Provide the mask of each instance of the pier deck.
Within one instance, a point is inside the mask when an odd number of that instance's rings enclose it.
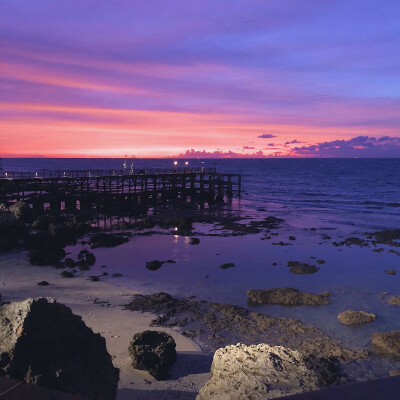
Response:
[[[102,170],[90,171],[84,170],[62,171],[14,172],[0,171],[0,203],[10,204],[16,201],[26,201],[32,208],[39,209],[50,208],[56,210],[90,207],[94,204],[110,203],[123,200],[135,205],[139,205],[145,202],[160,201],[171,199],[202,198],[212,202],[226,199],[231,200],[234,194],[240,195],[241,189],[241,178],[240,174],[219,173],[213,168],[181,169],[180,171],[175,169],[165,170],[138,170],[134,171],[118,170],[106,171]]]

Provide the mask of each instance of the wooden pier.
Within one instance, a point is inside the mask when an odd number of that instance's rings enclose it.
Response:
[[[30,173],[0,171],[0,202],[9,205],[16,201],[25,201],[34,209],[39,212],[49,208],[55,211],[99,207],[106,205],[110,206],[124,203],[129,205],[133,208],[152,203],[177,200],[186,201],[205,200],[210,203],[221,201],[231,201],[234,195],[240,195],[241,189],[241,176],[237,174],[218,173],[214,168],[154,170],[139,170],[135,171],[117,170],[106,171],[102,170],[90,171],[77,170],[69,171],[42,171]]]

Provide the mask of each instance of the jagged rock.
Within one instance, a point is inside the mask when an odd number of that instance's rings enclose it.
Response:
[[[337,317],[340,323],[344,325],[361,325],[375,321],[377,317],[375,314],[362,311],[347,310],[337,315]]]
[[[394,331],[390,332],[378,333],[373,333],[371,337],[372,343],[374,345],[388,353],[397,357],[400,357],[400,331]]]
[[[309,274],[317,272],[319,268],[313,265],[310,265],[306,263],[301,263],[297,261],[290,261],[286,264],[290,267],[290,272],[296,274]]]
[[[46,286],[50,285],[49,282],[45,281],[42,281],[38,282],[38,285],[41,286]]]
[[[200,243],[200,239],[198,238],[193,237],[189,239],[189,244],[196,245],[194,244],[198,244]]]
[[[158,270],[163,264],[164,263],[158,260],[151,260],[153,261],[146,262],[146,268],[152,271]]]
[[[111,276],[114,277],[120,277],[123,275],[120,273],[115,273]]]
[[[275,289],[259,290],[251,290],[247,291],[247,296],[250,304],[268,304],[291,305],[315,305],[330,304],[329,296],[333,295],[329,292],[324,292],[319,295],[300,291],[293,288],[273,288]]]
[[[129,352],[132,358],[132,364],[134,368],[148,371],[153,376],[158,380],[169,378],[169,369],[176,360],[175,340],[168,334],[164,332],[154,331],[147,330],[134,335],[129,347]]]
[[[28,220],[31,214],[31,210],[28,204],[22,201],[18,201],[9,207],[9,211],[19,220],[24,221]]]
[[[113,365],[111,358],[107,351],[104,338],[99,334],[94,334],[92,330],[88,328],[79,316],[73,314],[69,308],[49,298],[36,298],[4,305],[0,307],[0,341],[1,345],[0,362],[0,374],[33,384],[81,396],[83,398],[101,400],[112,400],[116,398],[119,372]]]
[[[97,233],[91,237],[90,241],[92,249],[100,247],[114,247],[120,245],[129,241],[128,237],[117,234],[110,234],[99,232],[101,233]]]
[[[266,344],[253,345],[249,346],[240,343],[219,349],[215,352],[211,369],[211,378],[200,390],[196,400],[240,400],[244,399],[263,400],[317,389],[318,380],[316,374],[307,368],[300,353],[281,346],[270,346]]]

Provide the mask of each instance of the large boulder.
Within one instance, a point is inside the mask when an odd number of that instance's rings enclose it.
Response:
[[[393,331],[391,332],[377,333],[373,333],[371,337],[372,341],[372,344],[381,349],[385,352],[397,357],[400,357],[400,331]]]
[[[28,204],[22,201],[18,201],[9,207],[9,211],[18,219],[22,221],[27,221],[31,215],[31,210]]]
[[[282,396],[317,389],[318,377],[307,368],[301,356],[297,351],[293,351],[281,346],[270,346],[266,344],[253,345],[249,346],[240,343],[219,349],[215,352],[211,369],[211,378],[200,390],[196,400],[240,400],[245,399],[260,400],[271,399]]]
[[[375,321],[377,317],[375,314],[362,311],[346,310],[345,312],[339,313],[337,317],[340,323],[344,325],[353,326],[361,325]]]
[[[176,360],[177,355],[175,350],[176,345],[174,339],[168,334],[164,332],[147,330],[136,334],[133,337],[129,347],[129,352],[132,358],[132,364],[134,368],[147,371],[158,380],[169,378],[169,369]]]
[[[0,309],[0,374],[33,384],[81,396],[86,399],[99,400],[115,400],[119,377],[119,370],[113,366],[111,357],[107,351],[104,338],[99,334],[94,334],[92,330],[88,328],[79,316],[73,314],[69,308],[49,298],[38,298],[2,305]]]
[[[332,294],[329,292],[324,292],[320,295],[303,292],[293,288],[276,288],[270,289],[262,290],[258,289],[246,291],[249,303],[253,305],[275,304],[284,305],[316,305],[329,304],[330,302],[329,298]]]

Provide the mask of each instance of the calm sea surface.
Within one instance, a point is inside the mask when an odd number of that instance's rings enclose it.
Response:
[[[243,194],[240,200],[234,201],[231,207],[242,217],[259,219],[272,215],[286,220],[271,240],[261,240],[262,234],[231,237],[202,236],[198,246],[189,245],[187,236],[157,234],[150,236],[134,236],[130,242],[113,249],[95,249],[98,262],[91,273],[103,272],[99,265],[106,264],[109,273],[120,272],[123,278],[109,280],[114,284],[134,288],[147,293],[163,290],[177,296],[195,296],[199,299],[233,303],[250,308],[246,303],[246,290],[258,288],[291,287],[316,293],[328,290],[334,293],[329,306],[304,307],[262,306],[256,310],[271,315],[291,316],[316,325],[355,348],[366,346],[370,343],[370,333],[377,331],[400,330],[400,308],[386,303],[382,300],[383,292],[400,296],[400,258],[385,245],[381,253],[373,252],[371,248],[349,247],[335,247],[331,243],[352,236],[359,236],[365,232],[400,227],[400,159],[242,159],[234,160],[198,160],[188,160],[191,166],[215,167],[220,172],[242,173]],[[3,159],[3,170],[30,171],[45,169],[121,169],[123,160],[119,159]],[[338,313],[349,308],[375,312],[379,317],[374,323],[358,328],[347,328],[340,325],[336,318]],[[314,275],[295,275],[285,265],[291,260],[315,264],[315,257],[326,261]],[[172,160],[154,160],[134,159],[134,168],[172,168]],[[166,264],[158,271],[148,271],[144,263],[153,259],[174,259],[177,264]],[[202,232],[215,228],[197,223],[195,231]],[[220,264],[234,262],[236,267],[226,270],[219,269]],[[375,375],[389,367],[389,365],[375,366]],[[386,275],[384,269],[396,269],[397,275]],[[290,242],[289,246],[273,245],[278,241]],[[296,241],[288,241],[288,236],[296,236]],[[72,248],[68,250],[75,254],[80,248]],[[331,240],[323,239],[323,235],[330,235]]]

